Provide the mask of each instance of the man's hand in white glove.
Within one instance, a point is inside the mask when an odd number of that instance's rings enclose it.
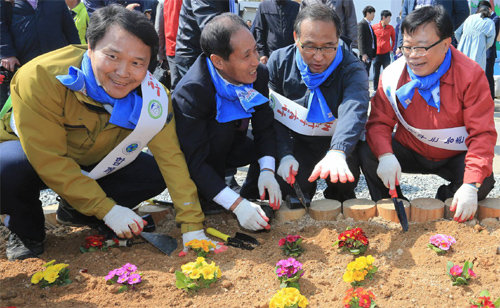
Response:
[[[103,219],[106,225],[112,229],[116,233],[118,237],[122,237],[131,238],[133,237],[132,233],[138,235],[142,232],[144,225],[147,224],[142,218],[129,208],[118,205],[114,205],[112,209],[105,215]]]
[[[265,190],[269,191],[268,192],[269,198],[269,204],[273,210],[278,210],[280,207],[282,197],[280,187],[278,183],[275,178],[274,172],[269,169],[263,169],[260,173],[258,180],[258,184],[259,194],[262,200],[266,199],[265,198]]]
[[[299,164],[297,160],[291,155],[286,155],[281,159],[280,164],[277,171],[278,175],[282,177],[287,183],[291,185],[295,183],[295,176],[296,176],[298,172]]]
[[[193,240],[204,240],[212,242],[209,238],[205,235],[204,230],[195,230],[197,231],[193,231],[187,232],[182,235],[183,241],[183,251],[186,252],[190,249],[186,246],[186,244]],[[213,242],[214,246],[217,243]],[[210,248],[211,251],[214,248]]]
[[[343,152],[335,150],[330,150],[321,161],[317,163],[308,180],[309,182],[313,182],[319,177],[325,180],[329,175],[331,183],[336,183],[340,180],[341,183],[354,182],[354,177],[348,167],[345,154]]]
[[[450,207],[450,211],[455,212],[454,219],[455,221],[462,222],[472,219],[474,216],[478,206],[478,198],[477,194],[478,190],[473,184],[463,184],[456,192],[453,199],[452,203]]]
[[[239,199],[235,203],[239,202],[233,210],[233,211],[242,227],[254,231],[264,229],[270,230],[270,225],[267,223],[269,219],[259,205],[252,203],[245,199]]]
[[[401,175],[401,167],[395,155],[391,153],[386,153],[379,156],[379,162],[377,170],[377,174],[382,181],[385,186],[391,190],[395,190],[397,183],[400,183]]]

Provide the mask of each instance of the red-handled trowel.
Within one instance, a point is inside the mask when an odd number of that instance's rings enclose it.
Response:
[[[398,195],[396,189],[392,190],[389,190],[389,193],[393,201],[394,205],[397,215],[404,232],[408,231],[408,222],[404,206],[402,201],[398,200]]]

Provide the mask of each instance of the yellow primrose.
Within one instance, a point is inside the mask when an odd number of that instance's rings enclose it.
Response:
[[[183,265],[181,265],[181,270],[185,273],[189,272],[193,270],[194,266],[193,262],[188,263]]]
[[[199,279],[201,274],[201,272],[197,269],[195,269],[197,268],[193,269],[189,276],[189,278],[194,279]]]
[[[298,304],[299,306],[299,307],[303,308],[307,306],[308,305],[308,301],[306,297],[302,295],[301,294],[301,298]]]
[[[55,265],[54,265],[49,268],[51,268],[55,271],[59,272],[64,268],[68,267],[69,266],[68,264],[60,263]]]
[[[209,280],[213,279],[214,277],[214,271],[213,271],[209,268],[206,267],[201,270],[201,274],[202,274],[204,279]]]
[[[353,282],[354,278],[353,277],[353,272],[351,271],[346,271],[343,276],[343,280],[348,283]]]
[[[196,262],[198,264],[203,264],[205,262],[205,258],[203,257],[197,257]]]
[[[217,274],[217,278],[220,278],[221,276],[221,271],[219,267],[217,265],[216,270]]]
[[[48,267],[57,261],[55,260],[51,260],[51,261],[43,265],[43,267]]]
[[[359,272],[357,271],[353,273],[353,279],[356,281],[360,281],[364,280],[365,276],[363,273],[364,272]]]
[[[43,272],[39,271],[40,272],[37,272],[32,276],[31,281],[32,284],[37,284],[42,280],[44,276]]]
[[[44,276],[44,279],[49,283],[54,283],[59,276],[58,272],[52,271],[48,273],[47,272]]]
[[[373,256],[372,255],[368,255],[366,258],[367,260],[367,264],[369,265],[373,264],[373,263],[375,260]]]

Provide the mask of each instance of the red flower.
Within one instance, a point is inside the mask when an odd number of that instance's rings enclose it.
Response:
[[[286,241],[286,240],[287,239],[283,238],[279,240],[279,246],[281,246],[285,245]]]
[[[286,241],[289,242],[293,243],[294,242],[300,238],[300,236],[298,235],[292,236],[294,235],[287,235],[286,237]]]
[[[359,297],[359,303],[360,307],[367,308],[369,308],[371,304],[371,300],[368,294],[365,293]]]

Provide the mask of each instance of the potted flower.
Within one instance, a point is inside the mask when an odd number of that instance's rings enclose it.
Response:
[[[350,288],[346,293],[345,298],[344,296],[343,303],[345,308],[372,308],[376,307],[375,298],[374,294],[370,291],[365,290],[362,288]]]
[[[452,284],[453,286],[460,285],[468,285],[471,278],[476,276],[472,269],[473,267],[473,263],[468,261],[465,262],[463,267],[459,265],[454,265],[453,262],[449,261],[447,263],[447,273],[453,283]]]
[[[348,228],[347,230],[343,232],[338,236],[338,240],[332,245],[335,246],[342,251],[346,251],[354,255],[358,255],[364,253],[368,247],[369,242],[364,232],[361,228],[356,228],[352,229]]]
[[[108,273],[108,275],[104,278],[107,284],[112,284],[117,283],[121,286],[118,289],[118,293],[124,292],[130,287],[135,290],[135,285],[142,281],[142,274],[137,271],[137,266],[131,263],[127,263],[121,267],[114,269]]]
[[[190,262],[181,266],[181,271],[175,271],[176,279],[176,287],[188,291],[195,291],[201,288],[207,288],[221,277],[221,271],[219,267],[215,265],[215,262],[207,263],[203,257],[198,257],[195,262]]]
[[[446,253],[456,241],[452,236],[441,234],[437,234],[430,237],[430,241],[428,245],[427,246],[431,249],[435,251],[436,253],[441,254]]]
[[[304,270],[302,268],[302,264],[293,258],[284,259],[279,261],[276,265],[275,269],[281,288],[287,288],[291,287],[295,288],[300,289],[298,281],[300,277],[304,274]]]
[[[269,306],[271,308],[291,308],[306,307],[308,304],[306,297],[302,295],[298,289],[286,287],[281,289],[276,293],[273,296],[270,301]]]
[[[304,250],[301,246],[302,241],[302,237],[298,235],[287,235],[285,238],[281,238],[278,243],[285,255],[289,256],[296,257],[300,256],[302,254]]]
[[[343,276],[343,280],[350,283],[353,287],[362,285],[364,280],[367,278],[371,280],[378,269],[378,268],[372,264],[375,260],[371,255],[365,256],[367,257],[362,256],[357,258],[353,261],[348,264],[345,272]]]
[[[61,263],[55,264],[56,260],[53,260],[45,264],[44,263],[45,270],[37,272],[31,277],[31,284],[39,284],[41,288],[47,287],[51,287],[55,285],[63,286],[71,283],[72,282],[69,278],[69,273],[68,264]]]
[[[500,306],[500,297],[495,300],[497,301],[493,302],[490,299],[490,294],[487,290],[483,290],[480,294],[478,299],[476,300],[471,300],[471,304],[470,308],[499,308]]]

